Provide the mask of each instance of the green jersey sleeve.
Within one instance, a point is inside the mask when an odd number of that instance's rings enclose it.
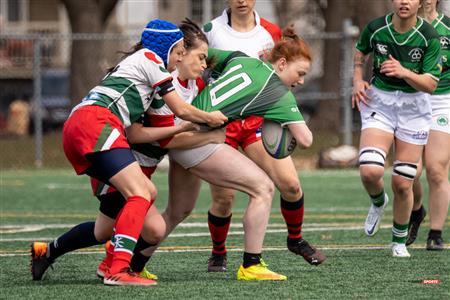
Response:
[[[295,97],[289,90],[288,92],[272,105],[270,109],[266,109],[262,116],[266,119],[269,119],[281,123],[282,125],[286,125],[292,123],[297,123],[304,122],[304,119],[297,105]]]
[[[371,29],[370,31],[369,26],[366,26],[363,30],[361,34],[359,39],[356,44],[356,49],[363,53],[365,55],[366,55],[373,51],[373,49],[370,41],[372,34]]]
[[[442,60],[440,42],[438,38],[433,38],[429,40],[429,45],[424,54],[423,69],[423,73],[432,75],[434,78],[438,79],[441,73],[442,69]]]

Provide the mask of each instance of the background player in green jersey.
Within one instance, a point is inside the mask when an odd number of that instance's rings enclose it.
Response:
[[[413,203],[413,181],[417,174],[417,167],[427,140],[432,118],[429,96],[436,88],[440,73],[440,49],[439,36],[433,27],[417,15],[422,0],[392,0],[393,12],[370,22],[364,29],[356,45],[355,64],[353,83],[352,105],[361,111],[362,128],[360,146],[360,173],[363,184],[371,199],[372,203],[365,224],[365,231],[368,236],[372,236],[378,231],[382,214],[389,200],[384,190],[383,174],[386,155],[394,143],[394,162],[392,174],[392,186],[394,194],[394,216],[392,232],[392,256],[397,257],[410,257],[405,244],[409,220]],[[369,53],[373,53],[373,77],[370,84],[363,79],[363,66]]]
[[[423,5],[423,16],[437,31],[440,37],[442,58],[442,71],[437,89],[431,97],[431,102],[433,118],[433,122],[431,126],[430,135],[424,151],[423,163],[426,169],[427,179],[429,187],[429,196],[430,228],[428,235],[426,250],[444,250],[444,242],[442,236],[442,232],[448,212],[450,197],[450,187],[448,179],[448,174],[450,158],[450,55],[450,18],[437,11],[437,5],[440,0],[424,0]],[[407,245],[412,244],[416,238],[420,224],[425,217],[426,212],[422,205],[422,190],[419,178],[416,178],[414,185],[414,204],[409,226],[408,234]]]

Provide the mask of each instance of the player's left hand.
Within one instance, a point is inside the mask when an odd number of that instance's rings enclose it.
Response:
[[[391,77],[396,77],[402,79],[405,77],[405,74],[408,70],[404,68],[399,61],[395,59],[392,55],[389,55],[389,59],[385,61],[381,64],[380,72],[385,75]]]

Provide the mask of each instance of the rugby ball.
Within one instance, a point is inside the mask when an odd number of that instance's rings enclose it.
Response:
[[[282,127],[280,123],[265,119],[263,123],[262,128],[262,142],[266,151],[274,158],[279,159],[289,156],[294,150],[297,144],[295,139],[287,127]]]

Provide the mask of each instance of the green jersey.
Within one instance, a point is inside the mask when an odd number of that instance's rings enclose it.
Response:
[[[364,54],[373,53],[373,77],[371,81],[374,86],[383,90],[390,91],[401,91],[409,93],[418,92],[414,88],[409,85],[405,80],[394,77],[390,77],[380,73],[381,64],[388,59],[390,54],[403,65],[402,66],[418,74],[427,74],[439,81],[441,69],[440,60],[441,62],[439,36],[434,28],[420,17],[417,18],[416,24],[410,31],[403,33],[396,32],[392,23],[392,19],[393,13],[387,15],[371,21],[364,29],[356,45],[357,49]]]
[[[278,122],[283,125],[291,123],[305,122],[298,108],[295,97],[292,93],[283,83],[275,72],[271,65],[264,62],[258,59],[249,57],[241,52],[234,52],[215,49],[209,49],[209,56],[215,57],[216,64],[213,71],[214,73],[219,74],[217,79],[205,87],[201,94],[192,101],[192,105],[202,110],[207,111],[220,110],[231,121],[237,119],[243,119],[249,116],[258,116]]]
[[[439,14],[439,16],[431,23],[438,33],[440,37],[441,50],[442,58],[442,71],[437,89],[435,90],[434,94],[445,94],[450,93],[450,18],[443,14]]]

